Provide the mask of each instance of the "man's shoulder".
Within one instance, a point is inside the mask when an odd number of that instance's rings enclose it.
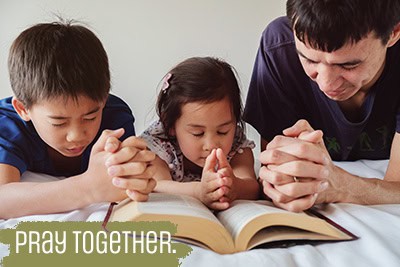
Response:
[[[389,64],[393,64],[397,65],[396,68],[397,70],[397,67],[400,63],[400,40],[398,40],[394,45],[388,48],[387,59]]]
[[[265,50],[269,50],[283,47],[292,46],[294,45],[294,37],[292,29],[290,25],[290,21],[286,16],[282,16],[275,19],[269,23],[263,32],[262,37],[263,46]]]

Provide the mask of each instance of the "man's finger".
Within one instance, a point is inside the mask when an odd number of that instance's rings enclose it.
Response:
[[[271,164],[280,165],[280,164],[296,160],[298,160],[298,158],[290,154],[285,152],[278,149],[271,149],[267,150],[262,151],[259,156],[260,163],[264,165]]]
[[[300,120],[299,120],[292,126],[284,130],[283,129],[283,134],[287,136],[293,137],[297,137],[303,132],[309,132],[314,131],[314,130],[308,122],[307,120],[302,119]]]
[[[294,177],[299,177],[314,178],[318,180],[328,179],[330,174],[328,167],[320,164],[317,164],[313,162],[300,160],[301,161],[294,161],[286,163],[279,165],[271,165],[273,164],[268,165],[268,169],[273,171],[278,172]]]
[[[259,171],[259,176],[261,180],[263,180],[267,181],[272,184],[276,186],[279,185],[283,185],[285,184],[294,182],[294,180],[293,176],[288,175],[270,170],[267,166],[262,166]]]
[[[299,198],[292,201],[291,202],[283,203],[273,201],[275,205],[286,210],[294,212],[301,212],[310,208],[314,205],[317,198],[317,194],[313,194],[315,195],[310,195]]]
[[[268,150],[278,150],[284,153],[286,153],[285,157],[288,158],[287,154],[292,156],[291,161],[295,161],[295,158],[309,161],[314,162],[320,164],[329,164],[329,159],[326,154],[326,150],[321,148],[321,145],[301,140],[293,137],[291,141],[283,140],[287,145],[276,144],[270,143],[272,147],[268,147]],[[268,158],[263,160],[268,163]],[[279,164],[286,163],[282,160]],[[271,153],[275,153],[280,154],[277,152],[268,152]],[[260,157],[264,156],[261,152]],[[272,148],[273,145],[276,148]],[[282,157],[282,154],[278,155]],[[268,156],[268,154],[265,155]],[[285,161],[288,162],[288,160]]]

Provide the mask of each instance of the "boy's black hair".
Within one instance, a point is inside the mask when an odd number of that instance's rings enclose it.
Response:
[[[355,43],[373,32],[377,38],[381,39],[382,43],[386,44],[394,27],[400,22],[400,0],[288,0],[286,6],[286,12],[288,17],[291,21],[292,27],[298,39],[304,43],[309,44],[312,48],[327,52],[331,52],[341,48],[348,43]]]
[[[11,86],[15,96],[19,100],[28,108],[39,101],[61,96],[76,99],[82,95],[96,101],[104,101],[110,92],[110,73],[107,55],[101,42],[92,31],[82,25],[75,25],[72,21],[64,22],[43,23],[35,25],[23,31],[15,40],[11,46],[8,63]]]

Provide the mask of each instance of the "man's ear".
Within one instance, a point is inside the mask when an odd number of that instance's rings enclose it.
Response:
[[[393,30],[390,36],[389,40],[387,44],[387,47],[390,47],[394,45],[400,38],[400,23],[398,23],[393,29]]]
[[[28,111],[24,104],[19,100],[15,97],[13,97],[12,100],[12,104],[14,108],[20,117],[25,121],[30,121],[30,117],[28,113]]]

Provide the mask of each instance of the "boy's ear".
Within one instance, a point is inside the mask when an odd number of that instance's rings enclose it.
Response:
[[[13,97],[12,100],[12,104],[14,108],[18,114],[24,121],[29,121],[30,119],[30,115],[29,117],[28,111],[23,103],[15,97]]]
[[[394,45],[400,38],[400,23],[398,23],[393,29],[393,30],[390,36],[389,40],[387,44],[387,47],[390,47]]]

